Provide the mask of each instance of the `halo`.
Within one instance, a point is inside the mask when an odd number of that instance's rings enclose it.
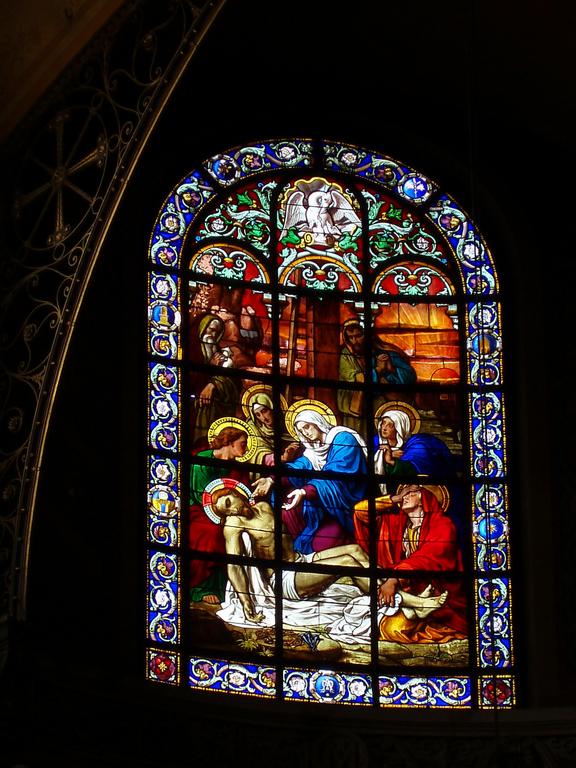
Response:
[[[238,428],[246,432],[248,437],[247,442],[247,450],[243,456],[236,458],[237,462],[247,462],[253,457],[257,449],[258,437],[252,424],[235,417],[221,417],[213,422],[209,427],[207,437],[209,443],[211,443],[212,439],[218,436],[223,429],[227,427],[231,427]]]
[[[341,329],[342,337],[345,338],[344,333],[345,329],[351,325],[356,325],[360,327],[364,334],[364,325],[360,319],[353,316],[346,319],[342,324]]]
[[[317,400],[307,399],[297,401],[290,406],[286,412],[285,417],[286,428],[292,437],[299,441],[302,440],[295,427],[295,421],[302,410],[311,410],[316,412],[323,416],[332,426],[336,426],[337,422],[336,418],[332,410],[327,405]]]
[[[378,430],[378,423],[388,410],[398,410],[407,414],[410,420],[410,428],[411,434],[415,434],[420,431],[421,421],[421,417],[417,409],[404,401],[387,401],[377,409],[374,417],[375,421],[376,430]]]
[[[344,321],[342,325],[342,328],[346,327],[352,324],[360,326],[364,331],[363,323],[359,318],[351,316]]]
[[[449,506],[450,502],[450,493],[445,485],[422,485],[421,487],[426,489],[433,493],[442,508],[443,511],[446,512]]]
[[[415,478],[411,484],[417,485],[431,492],[435,496],[443,511],[446,512],[450,503],[450,493],[445,485],[432,485],[424,484],[419,481],[423,476],[420,475]],[[396,494],[406,485],[407,484],[402,484],[397,487]]]
[[[239,481],[231,478],[216,478],[207,484],[202,494],[202,504],[205,513],[212,522],[219,524],[222,519],[215,511],[212,504],[212,494],[217,490],[224,488],[234,488],[244,495],[248,501],[251,499],[251,493],[248,487]]]
[[[273,391],[270,385],[259,382],[249,387],[243,392],[241,400],[241,407],[247,419],[252,418],[253,415],[250,408],[250,402],[252,398],[261,393],[267,394],[273,401]],[[279,397],[282,410],[286,412],[287,406],[287,401],[281,393]]]

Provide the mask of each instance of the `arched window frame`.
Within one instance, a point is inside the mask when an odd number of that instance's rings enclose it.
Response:
[[[469,435],[470,494],[472,501],[470,525],[475,603],[470,668],[460,675],[381,675],[379,681],[369,680],[369,689],[380,692],[367,701],[375,706],[416,706],[490,709],[514,706],[515,689],[508,509],[508,488],[500,292],[493,258],[476,225],[456,201],[420,172],[376,152],[335,142],[294,139],[247,145],[210,158],[175,186],[165,202],[154,225],[149,248],[148,321],[148,527],[147,678],[157,682],[194,685],[188,674],[189,659],[182,638],[183,611],[182,508],[185,466],[181,417],[183,392],[182,360],[183,294],[180,278],[188,233],[209,204],[246,180],[274,173],[301,171],[302,175],[327,174],[362,180],[398,199],[403,206],[415,209],[446,245],[460,278],[459,294],[464,301],[465,373]],[[211,688],[275,698],[286,698],[272,667],[213,660]],[[349,680],[343,675],[344,700],[350,703]],[[396,694],[387,696],[382,680],[391,681]],[[233,667],[239,672],[237,689],[229,676]],[[284,683],[290,670],[283,669]]]

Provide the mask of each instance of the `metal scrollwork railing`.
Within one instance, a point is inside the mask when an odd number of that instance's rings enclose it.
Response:
[[[5,157],[15,158],[11,200],[5,200],[0,269],[0,483],[0,615],[24,616],[29,542],[39,470],[55,392],[81,301],[101,247],[127,183],[158,117],[203,37],[226,1],[180,0],[167,4],[146,0],[126,2],[69,68],[5,144]]]

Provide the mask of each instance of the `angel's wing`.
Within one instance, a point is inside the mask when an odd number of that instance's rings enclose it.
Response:
[[[330,209],[331,216],[333,221],[342,232],[347,231],[351,231],[361,224],[360,218],[344,195],[335,189],[332,189],[330,193],[331,200]]]
[[[304,205],[305,195],[300,191],[295,191],[290,196],[286,204],[284,222],[280,238],[281,240],[291,228],[298,228],[302,223],[306,223],[306,209]]]

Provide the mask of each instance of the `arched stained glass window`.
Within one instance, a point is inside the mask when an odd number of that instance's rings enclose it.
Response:
[[[209,692],[246,694],[266,699],[340,703],[371,707],[497,708],[514,706],[515,690],[512,632],[501,317],[498,280],[490,253],[471,218],[431,180],[392,159],[367,150],[326,141],[287,140],[244,147],[213,157],[179,183],[166,201],[153,228],[149,256],[147,679]]]

